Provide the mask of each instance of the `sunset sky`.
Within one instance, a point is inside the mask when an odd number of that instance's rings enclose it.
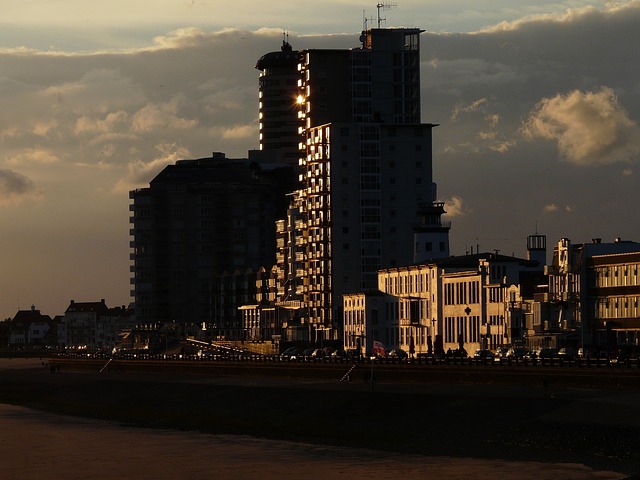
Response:
[[[279,49],[285,29],[294,48],[355,48],[364,18],[376,17],[376,1],[300,1],[116,0],[89,3],[85,0],[23,0],[4,7],[0,25],[0,238],[0,317],[4,319],[33,304],[47,315],[63,314],[70,301],[97,301],[104,297],[109,307],[130,303],[129,190],[145,186],[166,164],[223,150],[230,157],[245,157],[247,150],[258,148],[256,60],[264,53]],[[640,128],[640,1],[410,0],[384,12],[385,26],[419,27],[427,31],[422,34],[422,121],[441,124],[434,131],[434,178],[438,185],[438,198],[448,204],[453,254],[461,255],[472,246],[524,257],[526,236],[536,231],[547,235],[549,251],[562,236],[581,243],[595,238],[640,240],[639,189]]]

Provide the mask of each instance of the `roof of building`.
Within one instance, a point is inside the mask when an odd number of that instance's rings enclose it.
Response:
[[[40,311],[35,309],[33,306],[30,310],[19,310],[16,314],[12,320],[12,325],[21,324],[25,326],[35,322],[45,322],[49,323],[52,321],[50,316],[41,314]]]
[[[433,265],[442,268],[476,268],[479,264],[481,260],[486,260],[498,263],[515,263],[533,268],[537,266],[544,267],[536,261],[511,256],[503,255],[493,252],[485,252],[458,256],[452,256],[441,258],[404,266],[381,269],[383,271],[390,271],[407,269],[425,265]]]
[[[499,263],[516,263],[533,267],[537,266],[539,262],[512,256],[503,255],[493,252],[486,252],[482,253],[472,254],[461,256],[451,256],[446,258],[433,260],[431,263],[437,264],[439,266],[445,268],[449,267],[454,268],[470,267],[477,266],[481,260],[487,260]]]
[[[283,164],[273,165],[267,165],[245,159],[228,159],[223,154],[217,153],[211,157],[189,160],[178,160],[176,164],[165,167],[150,183],[152,187],[164,184],[188,184],[226,186],[230,187],[238,184],[255,186],[260,185],[270,186],[288,184],[297,179],[292,166]]]
[[[99,302],[76,302],[73,300],[70,301],[70,306],[66,309],[65,313],[82,313],[87,312],[104,313],[109,310],[105,303],[104,298]]]
[[[291,66],[296,65],[299,61],[299,52],[293,50],[290,44],[284,39],[280,51],[270,52],[260,57],[256,64],[255,69],[263,70],[266,68],[270,68],[280,66]]]

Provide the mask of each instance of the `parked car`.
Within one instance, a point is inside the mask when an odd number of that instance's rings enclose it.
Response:
[[[513,347],[508,350],[506,354],[506,358],[514,360],[522,359],[526,357],[530,352],[529,350],[523,347]]]
[[[563,347],[558,350],[558,357],[564,360],[571,360],[575,358],[576,357],[576,353],[574,349],[573,348],[569,348]]]
[[[293,346],[284,350],[280,355],[280,359],[283,360],[287,360],[291,359],[292,356],[299,356],[301,352],[302,354],[302,349],[299,347]]]
[[[399,349],[393,349],[389,352],[387,356],[391,358],[405,359],[409,358],[407,352],[402,349],[397,348]]]
[[[461,349],[455,349],[453,350],[449,349],[446,353],[446,357],[462,358],[466,358],[468,355],[465,349],[463,348]]]
[[[294,361],[311,359],[312,352],[316,349],[312,348],[307,348],[295,353],[294,353],[290,355],[289,360]]]
[[[325,347],[321,350],[324,352],[324,356],[330,356],[336,349],[332,347]]]
[[[555,359],[559,358],[559,354],[558,356],[559,350],[556,348],[540,348],[536,353],[536,357],[540,359]]]
[[[498,362],[503,358],[507,358],[507,355],[508,349],[504,347],[498,347],[495,352],[494,356],[494,360]]]
[[[486,359],[492,359],[496,356],[494,354],[491,350],[485,349],[477,349],[474,353],[473,358],[485,360]]]

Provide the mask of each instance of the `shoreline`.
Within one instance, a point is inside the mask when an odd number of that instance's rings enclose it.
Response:
[[[522,480],[566,479],[571,480],[625,480],[625,474],[613,471],[596,470],[580,464],[528,462],[447,457],[430,457],[357,448],[345,448],[288,441],[263,439],[241,435],[218,435],[158,429],[145,429],[120,425],[116,423],[39,412],[22,407],[0,404],[0,435],[3,439],[3,447],[0,451],[3,479],[36,480],[48,477],[75,479],[109,480],[113,478],[208,478],[215,472],[215,478],[236,480],[247,479],[279,480],[285,478],[360,480],[375,478],[396,478],[400,479],[435,478],[446,480],[474,480],[479,477],[498,474],[505,478],[517,477]],[[24,449],[25,444],[37,450],[40,454],[35,458]]]
[[[0,369],[0,402],[60,414],[109,421],[141,427],[216,434],[239,434],[260,438],[348,448],[363,448],[393,453],[437,457],[500,459],[504,461],[582,464],[595,469],[638,474],[640,461],[637,443],[640,433],[640,420],[636,410],[640,395],[608,391],[557,389],[550,393],[537,388],[478,385],[408,385],[376,384],[373,393],[366,384],[356,382],[341,384],[324,380],[304,381],[297,379],[203,375],[62,373],[52,374],[33,361],[31,368]]]

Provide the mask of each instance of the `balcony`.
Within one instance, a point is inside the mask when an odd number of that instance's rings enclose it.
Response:
[[[545,265],[544,268],[544,274],[547,275],[559,275],[560,273],[560,269],[558,265]]]

